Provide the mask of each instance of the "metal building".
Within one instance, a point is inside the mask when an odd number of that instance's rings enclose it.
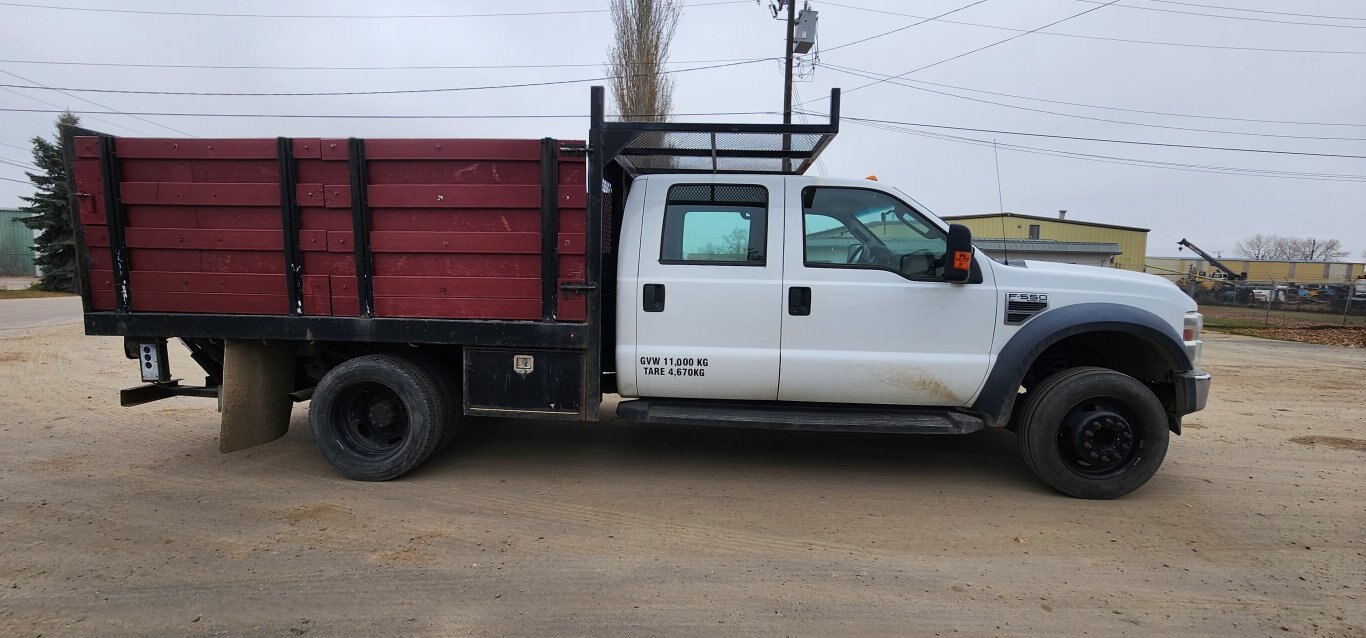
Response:
[[[1060,211],[1058,217],[1043,217],[1008,212],[945,217],[948,222],[966,225],[972,231],[976,245],[993,257],[1002,258],[1008,252],[1011,259],[1017,258],[1094,265],[1105,265],[1140,272],[1144,270],[1148,229],[1066,219],[1066,211]]]
[[[1308,262],[1302,261],[1227,259],[1220,257],[1219,261],[1237,274],[1247,274],[1246,282],[1254,283],[1344,284],[1366,275],[1366,264],[1355,262]],[[1176,281],[1185,277],[1193,268],[1199,277],[1217,278],[1222,276],[1203,259],[1193,257],[1149,257],[1146,261],[1146,271]]]
[[[20,221],[31,214],[15,209],[0,209],[0,276],[37,276],[34,248],[34,232]]]

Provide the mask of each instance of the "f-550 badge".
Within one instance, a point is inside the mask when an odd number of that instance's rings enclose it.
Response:
[[[1007,301],[1041,302],[1046,304],[1048,301],[1048,295],[1041,293],[1027,293],[1011,292],[1007,294]]]

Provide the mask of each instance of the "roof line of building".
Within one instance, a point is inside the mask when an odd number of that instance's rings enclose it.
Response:
[[[1032,220],[1047,221],[1070,224],[1117,229],[1131,231],[1150,232],[1150,229],[1112,224],[1046,217],[1006,212],[1002,213],[972,214],[964,215],[945,216],[941,218],[947,220],[972,219],[985,219],[997,217],[1009,217]]]

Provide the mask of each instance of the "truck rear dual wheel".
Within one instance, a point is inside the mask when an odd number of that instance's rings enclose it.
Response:
[[[1092,499],[1112,499],[1128,494],[1144,484],[1155,474],[1165,457],[1169,435],[1165,409],[1150,389],[1137,379],[1112,370],[1094,367],[1081,367],[1064,370],[1046,379],[1028,392],[1016,424],[1021,455],[1032,471],[1056,490],[1074,497]]]
[[[309,423],[316,444],[323,456],[336,471],[351,479],[370,481],[390,480],[407,473],[424,461],[449,438],[456,416],[453,399],[444,390],[448,382],[432,364],[390,355],[367,355],[344,362],[327,373],[315,389],[309,411]]]

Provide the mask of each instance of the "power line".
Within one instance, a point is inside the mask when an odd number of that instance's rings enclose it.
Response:
[[[0,68],[0,73],[11,76],[30,83],[40,88],[47,90],[54,90],[67,96],[105,109],[120,114],[128,115],[127,113],[123,113],[107,105],[74,95],[63,89],[54,89],[34,80],[19,75]],[[193,135],[179,130],[138,116],[131,116],[135,119],[189,137],[196,137]]]
[[[857,40],[821,50],[824,53],[855,45],[874,39],[879,38],[906,30],[944,17],[983,3],[988,0],[978,0],[974,2],[932,17],[926,18],[918,22]]]
[[[31,186],[32,184],[29,180],[22,180],[4,177],[0,177],[0,180],[18,183]]]
[[[1349,25],[1313,22],[1303,22],[1241,16],[1233,16],[1181,10],[1120,4],[1115,4],[1116,7],[1123,8],[1156,12],[1179,14],[1244,21],[1311,26],[1358,29],[1366,29],[1364,25]],[[1098,4],[1100,0],[1075,0],[1079,2]]]
[[[0,59],[0,63],[45,65],[138,68],[236,70],[360,71],[423,70],[474,70],[497,69],[536,69],[549,68],[604,67],[604,62],[588,63],[473,65],[407,65],[385,66],[289,66],[267,65],[227,65],[101,62],[76,61],[14,60]],[[756,58],[729,58],[719,59],[672,61],[663,63],[670,65],[693,64],[705,64],[748,61]],[[651,65],[654,63],[634,63],[639,66]]]
[[[60,92],[78,92],[147,95],[167,95],[213,97],[325,97],[369,95],[423,94],[563,85],[605,81],[625,78],[646,77],[731,67],[767,61],[775,58],[757,58],[738,62],[660,71],[656,73],[642,73],[623,76],[603,76],[578,79],[477,86],[382,90],[307,92],[206,92],[150,90],[108,89],[73,87],[30,86],[9,84],[0,84],[0,88],[10,88],[52,90]]]
[[[35,110],[39,112],[65,112],[69,110],[68,108],[58,104],[50,102],[7,88],[1,89],[2,90],[29,100],[50,106],[55,107],[58,111]],[[90,119],[123,129],[129,130],[142,135],[152,135],[138,129],[96,117],[90,115]]]
[[[175,112],[109,112],[113,114],[177,117],[254,118],[331,119],[387,119],[408,120],[431,119],[435,120],[452,119],[456,120],[471,119],[584,119],[590,117],[587,113],[571,114],[485,114],[473,115],[451,114],[418,115],[406,114],[329,114],[247,113],[197,113]],[[746,112],[673,113],[668,115],[679,117],[727,116],[776,115],[777,111],[750,111]],[[56,113],[63,110],[4,108],[0,108],[0,112]],[[660,114],[629,114],[620,117],[656,117]]]
[[[1073,19],[1119,2],[1119,0],[1109,0],[1100,5],[1041,26],[951,57],[947,58],[892,76],[887,79],[879,80],[843,91],[846,94],[876,85],[894,78],[898,78],[965,57],[972,54],[1018,39],[1030,34]],[[816,102],[826,98],[817,98],[811,102]]]
[[[1148,2],[1179,5],[1253,13],[1302,17],[1343,20],[1366,21],[1366,17],[1352,17],[1297,13],[1251,9],[1218,5],[1212,5],[1172,0],[1147,0]]]
[[[887,82],[905,88],[964,100],[1020,110],[1071,118],[1135,126],[1217,134],[1296,139],[1346,141],[1366,141],[1366,138],[1323,136],[1314,136],[1262,133],[1176,126],[1102,118],[1047,110],[959,95],[912,85],[887,78]],[[868,79],[878,79],[886,75],[825,63],[824,66],[838,72]]]
[[[1366,175],[1346,175],[1279,171],[1210,165],[1191,164],[1083,153],[1015,144],[1001,143],[999,147],[1024,153],[1103,163],[1192,172],[1314,181],[1366,182]],[[901,127],[861,122],[852,122],[857,125],[888,131],[986,147],[994,146],[992,141],[916,130]]]
[[[14,161],[4,158],[0,158],[0,163],[5,164],[24,169],[41,170],[31,164]]]
[[[0,146],[4,146],[20,150],[27,151],[31,151],[31,149],[29,148],[13,144],[2,142],[0,142]]]
[[[1194,114],[1127,108],[1049,99],[986,90],[906,78],[902,78],[901,82],[938,87],[1039,102],[1098,109],[1163,116],[1259,123],[1349,127],[1366,127],[1364,123],[1341,123],[1245,118]],[[839,70],[838,66],[827,63],[821,63],[825,66]]]
[[[1290,151],[1270,149],[1183,144],[1104,138],[1098,138],[978,128],[953,126],[858,117],[841,115],[842,120],[869,122],[962,131],[1081,141],[1173,148],[1284,155],[1339,158],[1356,159],[1366,159],[1366,155],[1357,155]],[[807,112],[811,115],[820,114]]]
[[[367,15],[363,14],[337,14],[329,15],[295,14],[217,13],[209,12],[163,11],[65,6],[11,2],[0,2],[0,6],[7,6],[53,10],[126,14],[199,17],[252,18],[305,19],[447,19],[544,16],[607,13],[610,9],[558,10],[551,11],[442,14]],[[711,2],[688,4],[688,8],[708,6],[740,4],[749,4],[748,0],[725,0]]]
[[[1036,35],[1148,45],[1242,51],[1305,54],[1366,55],[1366,51],[1297,49],[1221,45],[1132,39],[1056,32],[1041,32]],[[822,4],[855,10],[924,20],[925,16],[861,7],[822,0]],[[994,25],[943,19],[939,19],[942,23],[1006,31],[1023,32],[1023,29]]]

